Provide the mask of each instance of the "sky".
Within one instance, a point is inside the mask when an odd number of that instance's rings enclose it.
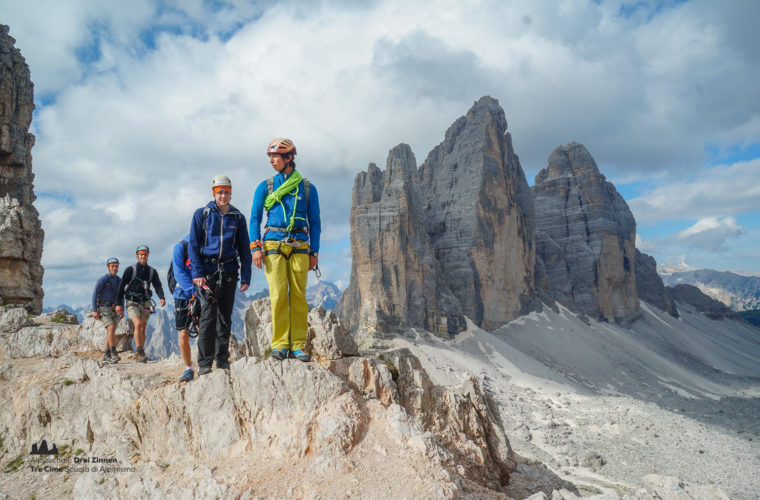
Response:
[[[401,142],[411,145],[419,165],[444,136],[446,129],[484,94],[497,98],[504,109],[515,149],[530,185],[555,147],[575,141],[585,145],[602,171],[627,201],[637,221],[637,247],[663,264],[684,262],[695,268],[760,271],[760,50],[760,36],[754,25],[760,14],[760,3],[753,1],[418,1],[402,0],[350,1],[134,0],[126,3],[95,0],[0,0],[0,23],[7,24],[30,68],[35,91],[33,167],[38,208],[46,235],[43,255],[45,306],[88,304],[94,283],[112,255],[131,265],[138,243],[151,246],[150,262],[165,277],[173,245],[187,233],[193,211],[211,200],[210,181],[217,174],[229,175],[233,184],[232,203],[248,217],[255,187],[272,173],[264,150],[272,137],[285,136],[296,142],[298,170],[318,189],[322,214],[321,277],[345,287],[350,279],[349,216],[354,176],[373,162],[384,168],[388,151]],[[254,269],[252,291],[266,288],[264,273]]]

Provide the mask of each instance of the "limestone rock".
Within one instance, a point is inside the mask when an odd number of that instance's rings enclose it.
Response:
[[[31,324],[31,322],[28,317],[28,312],[26,309],[19,307],[0,307],[0,332],[4,332],[8,333],[15,332],[22,328]]]
[[[648,490],[654,494],[654,498],[665,500],[678,500],[688,498],[693,498],[703,500],[728,500],[729,497],[720,489],[709,485],[698,485],[684,481],[672,476],[667,476],[655,474],[650,474],[643,477],[642,479]],[[652,498],[648,494],[647,498]]]
[[[335,314],[320,307],[309,310],[308,321],[309,328],[307,342],[308,350],[313,356],[330,360],[339,359],[348,356],[359,356],[358,348],[354,339],[348,332]]]
[[[401,144],[389,151],[385,173],[372,164],[368,170],[357,175],[352,196],[351,223],[352,279],[336,310],[349,330],[360,330],[379,335],[406,326],[418,326],[443,335],[457,332],[463,320],[459,303],[441,279],[442,273],[427,236],[420,196],[413,180],[418,166],[409,145]]]
[[[432,151],[418,170],[410,147],[403,144],[390,150],[385,171],[372,164],[355,178],[351,210],[352,266],[351,281],[336,309],[348,330],[380,335],[399,329],[418,327],[446,337],[455,334],[466,328],[464,314],[483,328],[492,329],[526,312],[531,307],[534,294],[534,238],[533,201],[526,179],[513,149],[503,110],[495,99],[483,97],[448,129],[443,142]]]
[[[42,287],[43,268],[40,263],[42,252],[44,235],[38,213],[32,204],[34,200],[31,150],[35,140],[34,136],[28,132],[34,108],[33,89],[29,69],[19,50],[14,47],[15,41],[9,34],[8,26],[0,25],[0,304],[21,304],[35,314],[41,313],[43,292]]]
[[[677,318],[679,315],[676,307],[670,297],[656,269],[656,262],[654,258],[635,249],[635,266],[636,286],[638,293],[640,299],[668,313]]]
[[[446,448],[453,456],[452,461],[467,478],[496,489],[508,482],[509,476],[516,468],[515,456],[504,432],[497,405],[487,393],[483,392],[476,380],[469,375],[457,386],[446,388],[434,385],[418,359],[406,349],[398,349],[382,354],[397,371],[395,379],[401,405],[419,422],[421,427],[439,437]]]
[[[34,318],[34,322],[38,324],[54,323],[63,324],[75,325],[79,323],[76,315],[71,313],[64,308],[59,308],[53,311],[39,315],[38,317]]]
[[[435,490],[440,498],[458,498],[470,491],[496,497],[507,479],[513,459],[498,416],[474,380],[469,379],[452,388],[433,386],[417,359],[405,350],[388,353],[388,363],[398,363],[395,382],[387,364],[377,359],[356,366],[374,366],[385,371],[378,384],[401,387],[386,405],[358,390],[339,373],[323,368],[320,364],[247,358],[233,362],[229,370],[216,370],[186,385],[173,382],[181,367],[178,359],[145,364],[129,363],[105,365],[80,352],[73,356],[70,349],[57,359],[13,359],[3,362],[0,379],[0,397],[11,404],[0,405],[0,421],[5,446],[13,456],[28,455],[29,446],[43,438],[61,448],[85,450],[85,456],[112,459],[119,474],[49,475],[43,487],[61,491],[72,486],[77,496],[161,497],[179,494],[178,485],[202,495],[249,498],[255,493],[246,489],[256,481],[255,497],[331,497],[332,484],[340,484],[340,493],[353,486],[352,478],[362,478],[358,491],[387,491],[395,496],[421,497]],[[14,476],[4,476],[3,488],[35,483],[41,476],[24,464]],[[295,480],[280,472],[293,467],[300,471]],[[354,357],[325,361],[329,364],[366,358]],[[85,325],[67,327],[76,336]]]
[[[576,143],[558,147],[549,157],[548,166],[538,173],[532,190],[535,197],[536,225],[536,251],[547,276],[548,294],[571,310],[596,318],[618,321],[630,318],[639,308],[635,277],[635,221],[625,201],[599,171],[592,157],[583,145]]]
[[[106,329],[102,321],[94,319],[90,310],[84,317],[79,333],[81,342],[90,347],[101,350],[104,348],[106,336]],[[134,333],[134,325],[126,316],[120,319],[115,331],[117,351],[132,351],[132,341]]]

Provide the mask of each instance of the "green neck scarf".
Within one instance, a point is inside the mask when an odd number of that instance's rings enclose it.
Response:
[[[288,220],[287,214],[284,206],[281,200],[287,194],[291,194],[295,196],[297,202],[297,198],[300,182],[303,180],[301,175],[295,168],[285,182],[265,198],[264,207],[268,212],[273,207],[275,203],[279,203],[283,211],[284,218]],[[292,213],[289,219],[288,232],[292,230],[296,219],[295,215],[296,211],[296,202],[294,202]]]

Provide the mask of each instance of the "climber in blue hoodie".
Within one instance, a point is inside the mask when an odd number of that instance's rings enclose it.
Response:
[[[249,256],[249,238],[245,218],[241,212],[230,204],[231,194],[231,180],[222,174],[212,179],[213,201],[195,211],[190,228],[188,252],[191,263],[193,282],[200,290],[201,308],[198,342],[198,376],[210,373],[212,364],[215,359],[217,368],[229,369],[229,347],[231,319],[239,273],[240,272],[240,292],[247,291],[251,277],[251,260]]]

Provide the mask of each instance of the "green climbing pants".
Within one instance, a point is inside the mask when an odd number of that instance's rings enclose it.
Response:
[[[265,272],[269,288],[272,316],[273,334],[271,349],[282,349],[299,350],[304,348],[307,338],[307,324],[308,306],[305,294],[309,262],[309,253],[293,253],[294,247],[277,242],[265,241],[262,246],[265,253],[279,248],[282,253],[269,254],[265,256]],[[308,242],[296,248],[300,250],[309,249]]]

